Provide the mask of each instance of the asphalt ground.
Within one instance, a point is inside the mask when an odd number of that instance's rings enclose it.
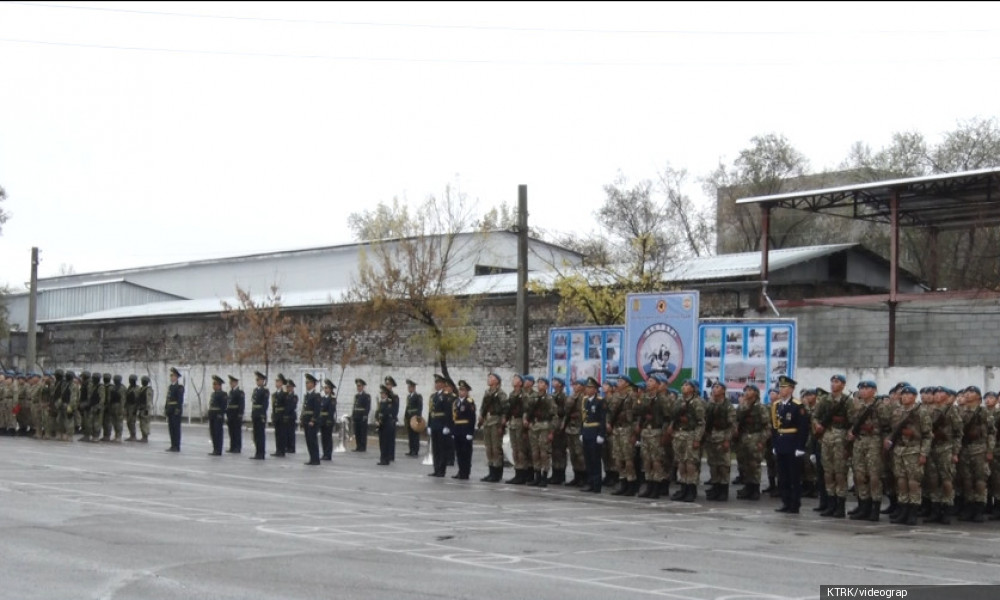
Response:
[[[154,423],[150,444],[101,444],[45,442],[24,438],[0,437],[0,599],[213,599],[416,598],[595,599],[659,596],[678,599],[819,598],[819,585],[943,585],[1000,583],[1000,522],[909,527],[817,517],[808,499],[801,515],[776,514],[777,500],[712,502],[684,503],[583,493],[561,485],[539,488],[478,482],[486,472],[482,447],[476,447],[471,481],[427,477],[422,458],[406,458],[402,439],[392,466],[377,466],[377,439],[371,438],[368,452],[335,454],[332,463],[310,468],[300,435],[297,454],[260,461],[247,460],[253,448],[245,436],[243,455],[207,456],[210,446],[205,426],[185,425],[182,453],[166,453],[166,427]]]

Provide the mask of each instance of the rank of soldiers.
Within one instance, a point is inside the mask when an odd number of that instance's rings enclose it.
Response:
[[[374,426],[379,439],[380,467],[393,464],[398,421],[402,407],[409,457],[419,457],[420,436],[426,429],[434,468],[430,476],[444,477],[448,466],[457,465],[456,479],[470,479],[475,433],[481,432],[487,472],[481,482],[532,486],[567,485],[592,494],[612,487],[612,495],[690,502],[697,500],[702,460],[708,462],[705,501],[729,501],[733,458],[737,467],[738,500],[757,501],[761,498],[762,462],[767,462],[768,493],[782,500],[777,512],[799,514],[803,497],[819,499],[814,511],[825,517],[878,522],[883,514],[893,523],[914,526],[917,522],[949,524],[953,517],[966,521],[1000,520],[1000,454],[997,450],[997,429],[1000,419],[997,394],[971,386],[959,391],[938,385],[918,389],[903,381],[881,396],[875,381],[863,380],[849,393],[845,375],[833,374],[828,387],[796,391],[797,381],[782,375],[764,401],[757,385],[745,385],[735,406],[722,382],[713,382],[706,399],[699,394],[700,382],[688,379],[674,389],[665,375],[655,373],[643,382],[621,376],[600,383],[594,377],[574,381],[514,374],[507,393],[498,374],[489,373],[478,409],[469,382],[435,374],[425,422],[423,398],[410,378],[403,407],[392,376],[383,379],[374,408]],[[0,435],[24,435],[48,440],[99,442],[148,442],[153,396],[150,377],[130,375],[126,386],[121,375],[57,370],[49,373],[0,373]],[[301,408],[295,382],[278,373],[271,392],[265,374],[257,371],[249,403],[255,461],[266,459],[268,409],[274,437],[273,458],[295,453],[296,429],[303,429],[311,467],[331,460],[337,416],[336,385],[307,373]],[[227,453],[241,453],[246,400],[238,378],[214,375],[208,411],[212,455],[221,456],[228,436]],[[172,452],[180,452],[184,393],[180,372],[172,367],[163,405]],[[357,452],[366,452],[372,402],[365,380],[358,378],[350,416]],[[512,460],[506,461],[502,444],[509,439]],[[513,477],[503,480],[506,466],[513,466]]]

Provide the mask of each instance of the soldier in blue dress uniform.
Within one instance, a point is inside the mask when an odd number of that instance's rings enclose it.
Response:
[[[435,382],[440,389],[431,397],[430,413],[427,427],[431,442],[434,470],[429,476],[444,477],[447,466],[447,453],[450,445],[446,441],[451,438],[451,429],[453,425],[453,397],[449,390],[449,380],[438,374],[434,375]]]
[[[321,460],[332,461],[333,441],[333,432],[337,417],[337,401],[334,392],[336,387],[330,379],[324,379],[323,392],[320,403],[319,423],[322,452]]]
[[[802,470],[806,444],[809,435],[810,421],[807,409],[793,394],[797,382],[784,374],[778,381],[779,395],[778,402],[774,409],[775,422],[774,440],[773,444],[778,474],[778,483],[782,498],[782,505],[775,511],[796,514],[800,511],[802,487]]]
[[[285,432],[285,421],[284,417],[286,393],[285,388],[286,381],[283,374],[279,373],[275,380],[275,384],[276,388],[271,401],[272,409],[271,416],[272,424],[274,428],[275,444],[275,452],[270,456],[279,457],[285,457],[287,436]]]
[[[306,373],[305,378],[306,392],[303,399],[301,422],[310,460],[305,464],[311,466],[320,465],[319,445],[318,440],[319,421],[321,408],[321,400],[320,395],[316,390],[317,378],[311,374]]]
[[[376,427],[379,440],[380,458],[378,465],[387,466],[392,462],[394,455],[396,431],[396,422],[398,418],[398,399],[394,399],[394,395],[389,385],[383,384],[380,387],[380,400],[376,412]]]
[[[415,457],[419,456],[420,438],[420,434],[411,427],[411,419],[415,416],[422,416],[423,410],[423,400],[422,395],[416,392],[416,384],[413,380],[407,379],[406,382],[408,391],[404,415],[404,423],[408,438],[408,444],[409,450],[406,456]]]
[[[170,367],[170,384],[167,390],[167,395],[165,405],[165,415],[167,419],[170,442],[170,446],[166,451],[176,452],[180,452],[181,438],[181,419],[183,411],[184,395],[184,386],[179,383],[180,377],[180,373],[176,368]]]
[[[365,391],[366,383],[363,379],[357,378],[355,382],[358,392],[355,396],[352,414],[353,425],[356,444],[355,452],[365,452],[367,447],[367,442],[368,418],[371,407],[371,396]]]
[[[227,451],[231,453],[241,453],[242,447],[242,431],[246,405],[245,393],[239,386],[239,379],[232,375],[228,376],[230,387],[226,416],[226,420],[230,443],[229,447]]]
[[[264,460],[266,455],[266,435],[267,413],[269,405],[270,393],[266,386],[266,375],[256,370],[255,374],[256,386],[251,397],[251,418],[253,430],[253,437],[255,448],[255,455],[251,458],[257,460]]]
[[[597,395],[599,384],[595,378],[589,377],[584,383],[583,418],[581,429],[581,434],[586,464],[588,483],[581,491],[587,492],[600,493],[602,486],[602,466],[603,448],[605,440],[604,435],[607,425],[607,406],[605,400]]]
[[[284,413],[285,449],[286,453],[296,454],[296,433],[298,425],[297,414],[299,399],[295,392],[296,383],[291,379],[287,379],[286,384],[285,407]]]
[[[476,404],[469,396],[471,389],[470,385],[462,379],[458,383],[458,399],[455,405],[453,417],[454,427],[453,432],[458,472],[453,478],[464,480],[469,479],[473,452],[473,443],[476,420]]]
[[[395,447],[396,433],[395,428],[398,423],[398,419],[400,404],[400,399],[398,394],[394,391],[398,385],[392,376],[386,376],[383,383],[388,389],[388,396],[391,401],[390,413],[394,415],[392,435],[392,439],[389,447],[390,451],[389,456],[389,462],[394,462],[395,458]]]
[[[213,449],[210,455],[218,456],[222,456],[223,439],[224,435],[223,430],[224,417],[228,402],[228,395],[222,388],[224,380],[217,375],[212,375],[213,387],[213,392],[210,398],[209,408],[208,412],[210,433]]]

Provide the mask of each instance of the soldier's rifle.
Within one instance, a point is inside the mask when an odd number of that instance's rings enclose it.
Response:
[[[856,438],[860,432],[861,425],[868,419],[879,403],[880,401],[877,397],[871,404],[867,405],[863,411],[859,415],[851,429],[851,435]]]
[[[903,430],[907,425],[917,410],[918,406],[914,405],[903,417],[900,421],[891,431],[888,440],[890,448],[896,445]]]

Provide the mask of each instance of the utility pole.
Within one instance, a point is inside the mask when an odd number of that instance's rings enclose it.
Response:
[[[27,357],[26,370],[31,371],[35,369],[37,359],[36,336],[37,327],[36,323],[37,313],[37,272],[39,261],[39,252],[37,247],[32,247],[31,256],[31,270],[29,294],[28,319],[27,348]]]
[[[529,322],[527,306],[528,243],[527,185],[518,185],[518,284],[516,302],[516,338],[517,342],[515,367],[521,374],[529,372],[529,339],[528,330]]]

